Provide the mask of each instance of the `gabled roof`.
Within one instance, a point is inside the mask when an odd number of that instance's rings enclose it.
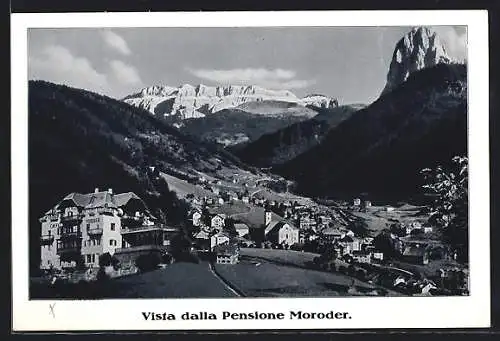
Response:
[[[109,207],[118,207],[113,199],[113,195],[107,192],[100,192],[96,193],[88,194],[89,198],[89,203],[84,207],[87,208],[91,208],[102,207],[106,205]]]
[[[247,229],[249,228],[247,224],[243,223],[235,223],[234,226],[236,230],[240,230]]]
[[[278,230],[284,225],[283,221],[279,220],[281,221],[271,221],[271,223],[270,224],[266,226],[264,233],[266,235],[272,231],[278,229]]]
[[[425,255],[426,251],[426,250],[424,247],[408,246],[404,249],[403,256],[411,256],[420,257]]]
[[[114,199],[117,206],[120,207],[125,205],[132,199],[137,199],[142,201],[142,199],[132,192],[125,192],[127,193],[123,193],[114,195]]]
[[[341,239],[339,240],[342,242],[347,242],[349,243],[354,241],[352,237],[347,235]]]
[[[296,230],[298,229],[295,226],[289,222],[285,220],[281,220],[277,222],[273,222],[266,228],[265,233],[265,235],[278,233],[280,229],[286,225],[288,225],[291,229]]]
[[[199,239],[208,239],[210,237],[208,232],[203,230],[199,231],[194,237],[194,238]]]
[[[53,208],[55,209],[59,208],[63,202],[69,201],[73,202],[76,206],[80,208],[84,208],[111,207],[117,208],[126,205],[131,199],[135,199],[139,200],[143,202],[136,194],[132,192],[128,192],[119,194],[113,194],[107,191],[103,191],[99,192],[94,192],[85,194],[74,192],[67,195]],[[45,215],[51,213],[53,209],[46,211]]]
[[[343,232],[337,228],[333,228],[329,227],[322,230],[321,233],[327,235],[341,235],[345,233],[346,232]]]

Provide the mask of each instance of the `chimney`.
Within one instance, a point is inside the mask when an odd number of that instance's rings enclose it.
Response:
[[[94,191],[94,193],[98,193],[99,192],[99,188],[96,187]]]
[[[108,188],[108,192],[109,194],[113,194],[113,192],[112,188]]]

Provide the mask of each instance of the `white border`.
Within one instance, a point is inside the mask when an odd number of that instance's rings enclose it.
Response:
[[[251,329],[429,328],[490,327],[489,179],[488,36],[487,11],[461,10],[457,11],[323,11],[297,12],[221,12],[203,13],[199,12],[159,13],[107,13],[15,14],[11,15],[12,118],[11,122],[12,150],[12,222],[13,330],[18,331],[134,330]],[[182,299],[78,301],[28,301],[28,225],[27,98],[27,28],[84,27],[180,27],[283,26],[410,26],[414,25],[468,25],[470,193],[470,243],[471,295],[467,297],[340,298],[226,299]],[[236,312],[254,311],[257,307],[260,312],[287,312],[291,310],[314,311],[349,311],[353,318],[349,320],[326,320],[222,321],[145,321],[141,315],[142,311],[170,312],[175,313],[204,311],[218,313],[225,310]],[[55,319],[50,313],[49,304],[55,304]]]

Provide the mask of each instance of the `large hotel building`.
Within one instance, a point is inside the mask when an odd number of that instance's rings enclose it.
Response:
[[[167,252],[171,237],[177,230],[158,223],[157,219],[151,214],[143,201],[135,194],[131,192],[116,194],[110,189],[106,191],[100,191],[96,188],[94,192],[86,194],[74,193],[69,194],[50,210],[40,219],[41,225],[41,260],[40,269],[74,267],[78,265],[88,267],[99,267],[99,255],[107,252],[118,257],[122,260],[131,262],[137,255],[146,252]]]

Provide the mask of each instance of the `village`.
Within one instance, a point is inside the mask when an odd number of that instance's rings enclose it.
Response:
[[[190,210],[185,222],[184,232],[189,259],[210,263],[215,274],[232,286],[231,281],[223,277],[228,267],[245,274],[244,266],[259,266],[262,262],[283,266],[292,266],[310,270],[337,274],[344,279],[350,279],[381,290],[372,292],[376,295],[389,292],[405,295],[462,295],[468,292],[467,269],[456,260],[456,254],[440,242],[438,234],[427,223],[424,215],[418,214],[418,208],[405,205],[399,207],[372,204],[370,200],[358,198],[324,204],[290,193],[283,179],[238,174],[230,175],[225,179],[210,178],[204,175],[182,179],[169,174],[159,172],[151,166],[151,174],[165,180],[174,192],[189,204]],[[130,192],[117,194],[110,189],[103,191],[96,188],[93,194],[71,193],[42,218],[41,255],[41,268],[48,271],[74,274],[75,281],[92,280],[99,277],[103,255],[107,254],[106,266],[110,277],[119,277],[170,266],[176,257],[172,257],[175,236],[180,228],[166,226],[150,213],[141,198]],[[75,268],[84,269],[85,276],[76,276]],[[300,261],[289,261],[294,257]]]
[[[391,206],[374,207],[370,201],[354,198],[351,203],[345,202],[334,208],[310,202],[303,204],[296,201],[269,199],[257,192],[252,196],[246,195],[247,191],[241,194],[216,191],[217,199],[189,195],[193,207],[189,218],[193,228],[193,241],[194,249],[199,252],[211,252],[216,256],[215,261],[219,264],[237,264],[241,257],[241,250],[245,248],[259,248],[318,253],[309,267],[324,271],[338,272],[409,295],[451,292],[463,294],[467,292],[466,273],[457,267],[445,269],[438,266],[448,261],[453,263],[457,256],[430,237],[434,228],[417,219],[407,219],[403,221],[393,218],[387,218],[391,223],[387,226],[390,233],[383,231],[372,236],[365,230],[352,231],[361,216],[381,211],[390,216],[397,214],[396,208]]]

